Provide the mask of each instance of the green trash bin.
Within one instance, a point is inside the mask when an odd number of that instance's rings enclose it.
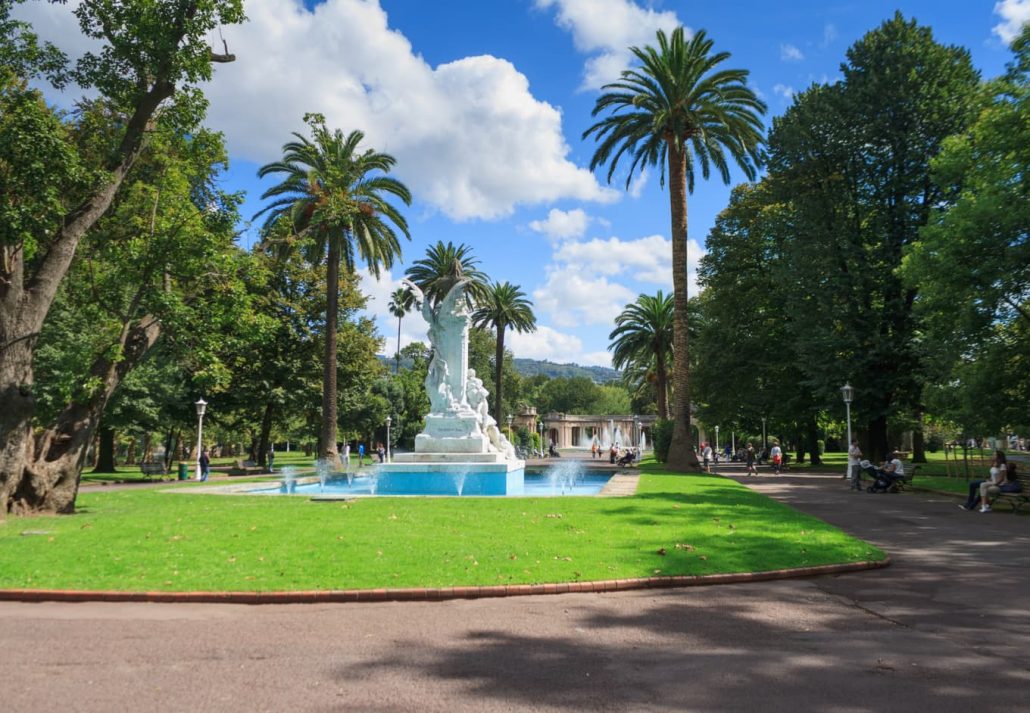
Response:
[[[189,479],[189,467],[188,463],[184,462],[180,462],[178,465],[178,481],[185,481]]]

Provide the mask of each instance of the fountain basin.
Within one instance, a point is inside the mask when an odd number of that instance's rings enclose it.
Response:
[[[565,467],[555,467],[539,470],[485,471],[478,465],[465,472],[427,468],[418,472],[407,470],[380,471],[381,466],[370,467],[351,472],[351,478],[336,473],[323,484],[315,479],[304,479],[297,482],[288,494],[320,497],[377,496],[437,496],[546,497],[566,495],[589,496],[599,494],[611,477],[611,473],[591,473]],[[254,487],[249,494],[284,495],[282,485]]]

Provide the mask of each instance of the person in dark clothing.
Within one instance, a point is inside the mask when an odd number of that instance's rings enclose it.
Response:
[[[210,465],[210,460],[208,450],[204,447],[198,460],[198,464],[200,471],[198,474],[198,479],[202,482],[208,480]]]

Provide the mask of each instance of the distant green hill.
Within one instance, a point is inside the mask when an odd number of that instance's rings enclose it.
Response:
[[[524,376],[533,376],[539,374],[543,374],[551,378],[567,378],[581,376],[589,378],[595,382],[603,384],[620,379],[620,372],[611,368],[598,366],[580,366],[576,364],[558,364],[553,362],[522,358],[514,358],[515,369]]]
[[[579,376],[586,377],[597,383],[603,384],[618,380],[621,376],[619,371],[610,368],[598,366],[580,366],[576,364],[558,364],[553,362],[524,358],[514,358],[515,369],[523,376],[531,376],[543,374],[551,378],[567,378]],[[378,359],[392,371],[394,364],[394,359],[380,355]],[[411,360],[401,358],[401,368],[410,368]]]

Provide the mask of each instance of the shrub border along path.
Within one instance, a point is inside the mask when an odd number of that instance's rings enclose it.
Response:
[[[783,569],[760,572],[619,579],[581,582],[428,588],[325,590],[285,592],[137,592],[73,590],[44,590],[16,589],[0,590],[0,601],[40,602],[44,601],[85,602],[92,601],[123,602],[267,604],[372,602],[393,601],[435,601],[518,596],[619,591],[654,588],[675,588],[764,581],[844,573],[883,568],[891,564],[889,556],[881,560]]]

